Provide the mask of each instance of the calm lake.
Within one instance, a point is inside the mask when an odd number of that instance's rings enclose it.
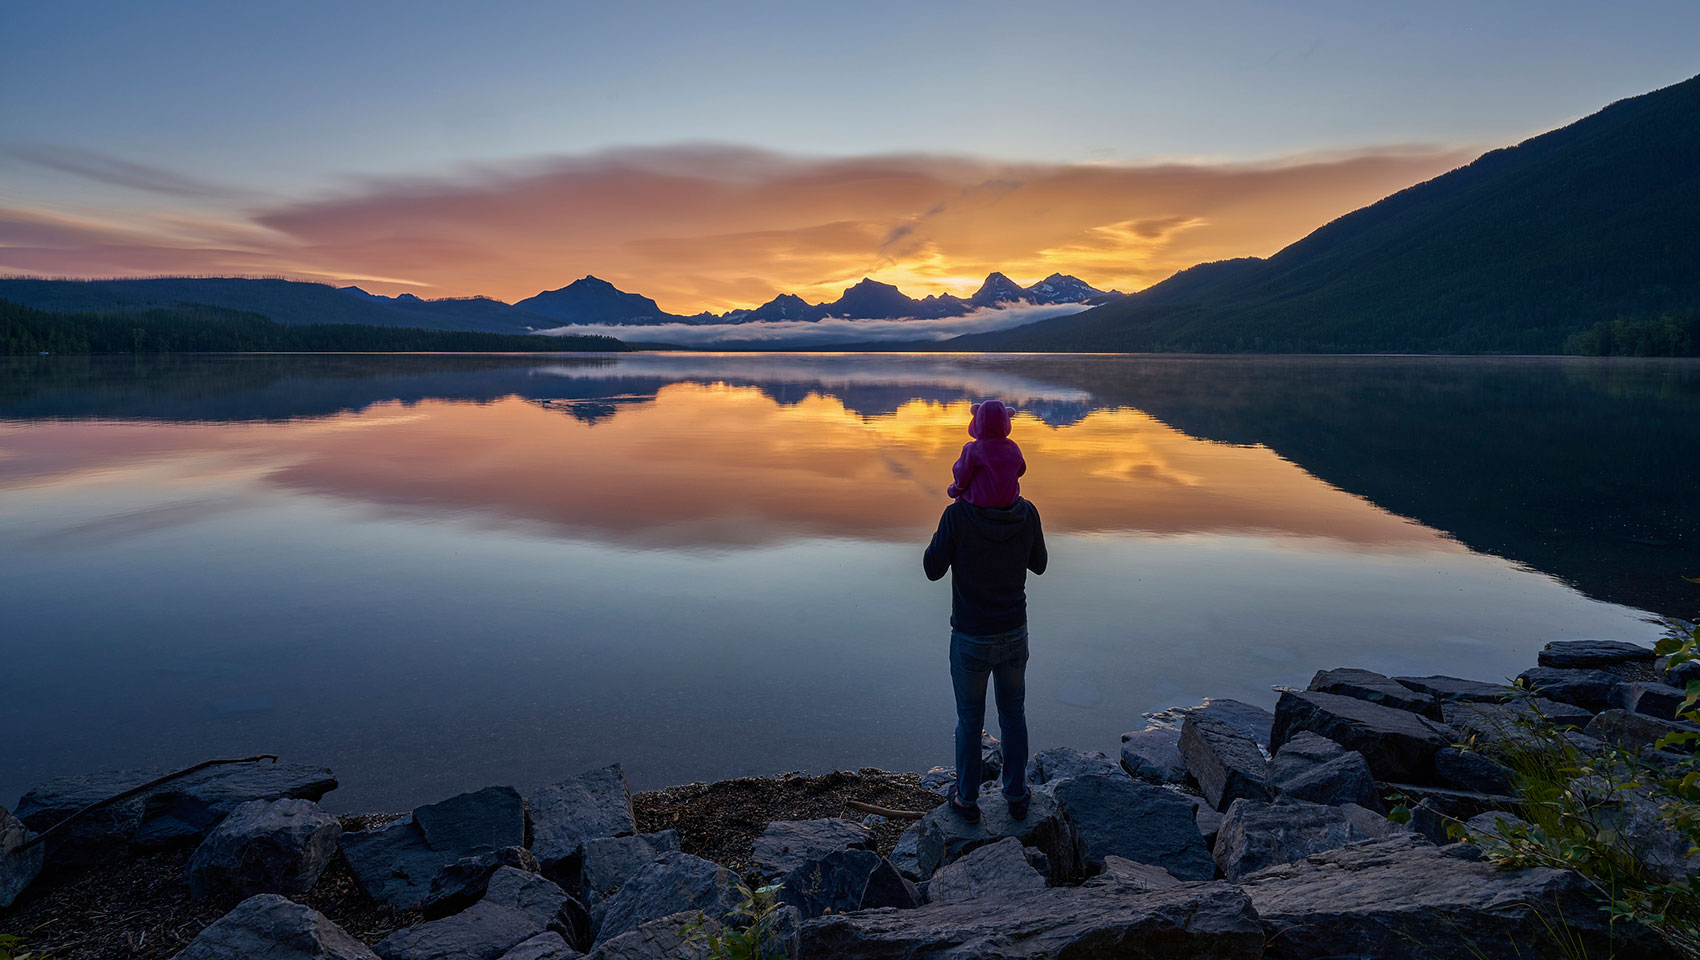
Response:
[[[917,770],[950,761],[949,590],[919,570],[974,400],[997,396],[1019,408],[1013,434],[1030,464],[1022,489],[1045,519],[1051,570],[1030,582],[1029,714],[1035,749],[1064,744],[1113,752],[1145,713],[1215,695],[1273,705],[1272,684],[1304,685],[1319,667],[1495,679],[1517,674],[1552,639],[1607,637],[1649,642],[1661,633],[1648,614],[1694,615],[1700,600],[1700,516],[1700,363],[1553,359],[1203,358],[659,353],[615,356],[275,356],[0,359],[0,805],[43,777],[265,752],[333,767],[344,785],[325,799],[331,810],[401,809],[487,784],[531,785],[618,760],[638,788],[751,774],[873,766]]]

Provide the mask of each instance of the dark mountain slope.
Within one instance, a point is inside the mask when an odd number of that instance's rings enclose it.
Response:
[[[514,307],[550,318],[561,324],[588,324],[607,323],[630,324],[655,324],[671,322],[686,322],[688,318],[667,314],[650,298],[619,290],[610,283],[593,276],[587,276],[560,289],[543,292],[519,301]]]
[[[1510,147],[1340,218],[1265,260],[1229,261],[1195,267],[1124,300],[1077,316],[949,342],[950,349],[1274,351],[1559,352],[1567,336],[1614,317],[1700,307],[1700,110],[1700,76],[1679,84],[1614,104],[1581,121]]]

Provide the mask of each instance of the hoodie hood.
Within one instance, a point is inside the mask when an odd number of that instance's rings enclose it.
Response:
[[[1008,508],[989,508],[962,501],[969,518],[979,532],[991,540],[1000,542],[1010,539],[1022,530],[1029,515],[1029,503],[1024,499],[1019,498]]]
[[[971,408],[972,418],[969,427],[969,435],[975,439],[988,439],[1007,438],[1011,428],[1011,420],[1009,411],[1000,400],[989,400],[982,403],[974,404]]]

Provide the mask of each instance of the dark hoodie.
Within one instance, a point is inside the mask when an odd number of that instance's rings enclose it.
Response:
[[[987,636],[1011,632],[1026,625],[1025,571],[1043,575],[1047,565],[1047,555],[1038,512],[1028,500],[1018,498],[1009,508],[984,508],[959,499],[945,509],[936,532],[922,558],[927,579],[936,581],[951,569],[953,598],[951,625],[955,630],[973,636]]]

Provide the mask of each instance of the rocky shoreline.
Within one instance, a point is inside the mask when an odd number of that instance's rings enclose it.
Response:
[[[497,785],[389,816],[333,817],[316,804],[337,782],[328,769],[274,760],[209,767],[80,816],[33,845],[31,838],[91,804],[156,778],[161,771],[129,771],[55,780],[30,790],[0,824],[0,930],[53,957],[326,958],[333,960],[630,960],[707,956],[681,933],[687,921],[738,922],[739,885],[780,884],[774,954],[795,957],[1047,957],[1390,958],[1547,956],[1555,917],[1600,956],[1677,956],[1649,932],[1620,923],[1610,930],[1580,876],[1544,867],[1498,870],[1470,843],[1452,840],[1447,825],[1517,819],[1510,772],[1462,743],[1513,736],[1526,720],[1573,727],[1572,744],[1646,749],[1672,729],[1690,664],[1668,676],[1650,649],[1608,640],[1550,643],[1520,680],[1525,689],[1449,677],[1390,677],[1350,668],[1319,671],[1306,690],[1282,689],[1273,712],[1227,699],[1150,715],[1147,727],[1122,735],[1121,757],[1069,748],[1046,749],[1031,758],[1032,811],[1017,821],[992,798],[970,825],[941,805],[953,773],[893,774],[875,770],[725,781],[632,795],[618,765],[584,772],[527,792]],[[1625,816],[1647,861],[1677,878],[1700,870],[1654,817]],[[918,814],[917,820],[860,814],[848,801]],[[987,738],[988,778],[996,778],[1002,751]]]

